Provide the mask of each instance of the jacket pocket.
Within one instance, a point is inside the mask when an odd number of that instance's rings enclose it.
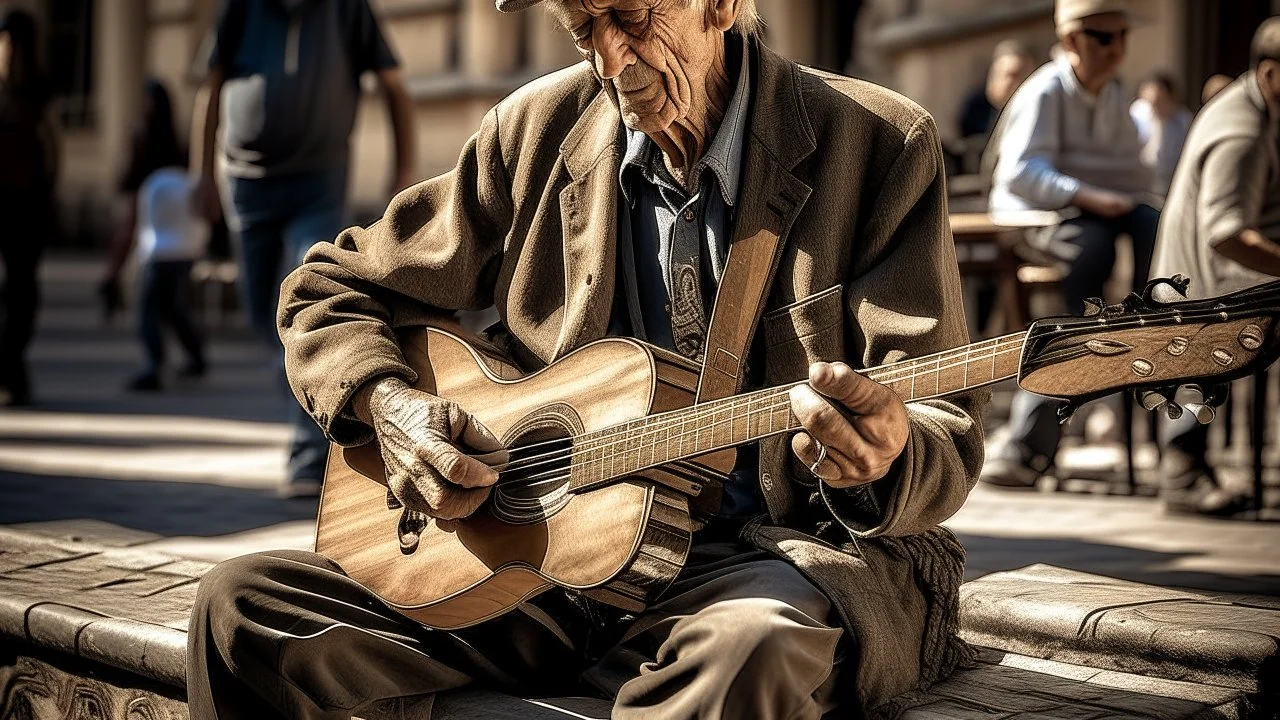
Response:
[[[809,364],[819,361],[844,360],[843,286],[837,285],[766,313],[760,321],[765,342],[765,380],[770,386],[806,378]]]

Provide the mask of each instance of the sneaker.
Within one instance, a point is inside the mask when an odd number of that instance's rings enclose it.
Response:
[[[1208,475],[1201,475],[1187,487],[1175,488],[1162,488],[1161,493],[1164,512],[1171,515],[1179,515],[1209,517],[1230,517],[1251,509],[1253,504],[1251,495],[1240,491],[1224,488]]]
[[[980,474],[979,481],[991,486],[1014,490],[1034,490],[1042,473],[1022,463],[1000,457],[988,459]]]
[[[158,374],[153,372],[145,372],[131,379],[126,386],[129,391],[152,392],[163,390],[160,378]]]
[[[277,488],[277,496],[283,499],[297,499],[314,498],[319,497],[322,486],[322,481],[306,479],[288,481]]]

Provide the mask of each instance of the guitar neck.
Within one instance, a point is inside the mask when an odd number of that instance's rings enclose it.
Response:
[[[570,490],[585,490],[646,469],[740,445],[799,428],[799,423],[790,410],[789,392],[797,383],[742,394],[648,417],[580,436],[574,440]],[[1021,350],[1027,333],[1017,333],[928,356],[872,368],[861,373],[895,391],[904,402],[916,402],[967,391],[1017,376]]]

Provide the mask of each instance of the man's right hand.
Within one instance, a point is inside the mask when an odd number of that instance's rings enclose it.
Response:
[[[388,486],[397,499],[408,508],[438,519],[459,519],[473,514],[487,498],[499,474],[490,466],[507,461],[507,452],[499,440],[477,420],[455,403],[415,389],[399,378],[385,378],[362,390],[356,400],[356,409],[375,429],[386,471]],[[474,455],[465,454],[461,448],[474,451]]]
[[[1106,218],[1114,218],[1123,216],[1134,210],[1136,203],[1134,199],[1126,195],[1083,185],[1077,193],[1073,201],[1076,206],[1085,211]]]

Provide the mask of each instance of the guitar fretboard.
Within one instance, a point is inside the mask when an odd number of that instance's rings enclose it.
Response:
[[[799,428],[799,423],[790,410],[789,391],[795,384],[752,392],[644,418],[575,438],[571,467],[571,489],[586,489],[641,470],[750,442]],[[945,396],[988,385],[1017,375],[1025,333],[1018,333],[932,355],[873,368],[862,373],[896,392],[905,402],[914,402]]]

